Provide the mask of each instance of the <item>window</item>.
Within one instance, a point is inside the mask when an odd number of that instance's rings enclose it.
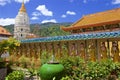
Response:
[[[21,34],[21,38],[23,35],[24,34]]]
[[[21,31],[23,31],[23,28],[21,28]]]

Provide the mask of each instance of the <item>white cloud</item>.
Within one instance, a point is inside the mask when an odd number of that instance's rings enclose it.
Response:
[[[3,19],[5,18],[0,18],[0,25],[5,26],[6,25],[15,24],[15,19],[13,18],[7,18]]]
[[[15,0],[15,2],[17,2],[22,3],[23,1],[23,0]],[[24,0],[24,2],[25,3],[29,2],[31,0]]]
[[[40,5],[35,9],[39,11],[40,11],[42,15],[47,16],[53,16],[53,12],[48,10],[45,5]]]
[[[31,20],[38,20],[39,18],[34,16],[34,17],[31,18]]]
[[[66,14],[65,16],[64,14],[60,17],[65,18],[66,18]]]
[[[113,0],[112,3],[113,4],[120,4],[120,0]]]
[[[23,0],[0,0],[0,6],[3,6],[7,4],[12,2],[13,1],[20,3],[22,3],[23,1]],[[31,0],[24,0],[24,2],[25,3],[29,2]]]
[[[2,6],[7,5],[5,4],[12,2],[9,0],[0,0],[0,6]]]
[[[60,17],[65,18],[66,18],[68,14],[69,15],[76,15],[76,13],[72,11],[66,11],[66,14],[64,14]]]
[[[39,12],[33,12],[32,14],[33,18],[32,16],[31,20],[38,20],[39,18],[37,17],[41,15],[41,13]]]
[[[83,3],[87,3],[87,0],[83,0]]]
[[[32,15],[35,16],[40,16],[42,14],[38,12],[33,12]]]
[[[44,23],[51,22],[56,23],[58,22],[54,19],[50,19],[52,20],[44,20],[40,23]]]
[[[67,11],[66,14],[71,15],[76,15],[76,13],[72,11]]]

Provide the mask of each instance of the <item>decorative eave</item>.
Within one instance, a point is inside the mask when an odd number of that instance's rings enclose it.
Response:
[[[21,39],[21,43],[26,43],[39,42],[50,42],[63,41],[68,41],[72,40],[70,41],[75,40],[82,40],[95,39],[103,39],[108,38],[106,39],[111,38],[120,38],[120,31],[111,31],[109,32],[100,32],[92,33],[78,34],[63,36],[59,36],[51,37],[37,38],[22,40]]]
[[[79,29],[86,28],[97,27],[105,25],[113,24],[120,23],[120,8],[117,8],[115,9],[102,12],[100,12],[93,14],[86,15],[81,18],[81,19],[74,23],[69,27],[61,27],[61,29],[63,29],[65,31],[69,31]]]
[[[102,23],[90,24],[82,26],[72,26],[72,25],[69,27],[67,27],[61,26],[61,29],[65,31],[75,30],[83,28],[89,28],[90,26],[93,27],[99,26],[108,25],[120,23],[120,20],[114,20],[116,21],[103,22]]]
[[[0,35],[12,36],[13,35],[9,32],[4,28],[2,28],[4,27],[0,25]]]

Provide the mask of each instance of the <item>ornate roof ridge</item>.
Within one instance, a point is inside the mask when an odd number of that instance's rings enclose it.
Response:
[[[100,26],[109,24],[120,23],[120,17],[119,19],[120,15],[120,8],[116,8],[116,9],[109,10],[102,12],[95,13],[93,14],[89,14],[84,16],[70,26],[68,27],[66,27],[60,28],[66,31],[75,30],[75,29],[88,28],[95,26],[99,27]]]
[[[63,36],[58,36],[50,37],[36,38],[29,39],[23,40],[21,40],[21,43],[26,43],[39,42],[53,42],[57,41],[55,42],[60,41],[64,41],[77,40],[83,40],[94,39],[98,39],[111,38],[120,38],[120,31],[118,30],[116,31],[109,31],[103,32],[89,33],[79,34],[75,34]]]
[[[115,9],[103,11],[104,12],[99,12],[91,14],[85,15],[84,17],[94,16],[107,14],[108,13],[112,13],[118,11],[120,12],[120,8],[115,8]]]

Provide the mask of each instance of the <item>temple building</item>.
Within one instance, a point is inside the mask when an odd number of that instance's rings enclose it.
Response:
[[[39,55],[41,59],[43,57],[42,54],[46,52],[46,57],[48,57],[52,55],[54,55],[56,59],[59,59],[65,56],[78,56],[83,59],[87,61],[99,61],[108,59],[112,59],[115,62],[120,62],[120,8],[118,8],[116,9],[110,10],[93,14],[87,15],[83,17],[79,20],[68,27],[61,27],[62,30],[71,32],[71,35],[59,36],[50,37],[36,38],[21,40],[21,46],[17,49],[16,53],[20,55],[21,56],[24,54],[32,58],[33,56],[37,59]]]
[[[40,37],[32,33],[29,33],[26,37],[26,39],[36,38]]]
[[[30,26],[28,14],[27,15],[26,9],[24,3],[25,2],[23,2],[19,11],[18,14],[15,19],[14,32],[14,38],[19,39],[17,40],[26,39],[26,37],[30,32]]]
[[[12,37],[12,34],[6,30],[6,29],[1,26],[0,27],[0,41],[5,39],[9,39],[7,38]]]
[[[104,12],[99,12],[97,13],[84,16],[79,20],[73,24],[69,27],[62,27],[62,30],[71,32],[72,34],[77,33],[81,33],[83,34],[84,32],[88,32],[86,33],[91,32],[102,32],[111,31],[120,30],[120,8],[116,8],[118,9],[109,10]]]

